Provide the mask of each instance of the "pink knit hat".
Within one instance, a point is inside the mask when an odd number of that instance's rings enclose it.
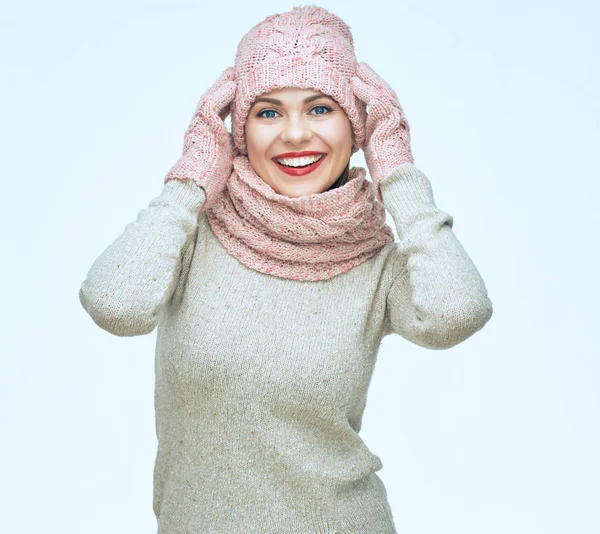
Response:
[[[354,50],[353,38],[349,26],[338,17],[321,7],[315,5],[295,6],[292,11],[269,16],[250,30],[239,43],[234,64],[234,78],[237,85],[236,94],[231,106],[232,134],[236,146],[242,154],[247,155],[244,127],[248,113],[255,99],[261,94],[285,87],[311,88],[333,97],[345,111],[352,125],[356,138],[351,153],[363,148],[365,139],[366,105],[354,95],[349,80],[355,75],[357,62]]]

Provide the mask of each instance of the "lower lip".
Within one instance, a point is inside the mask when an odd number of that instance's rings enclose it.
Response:
[[[284,172],[289,175],[294,176],[300,176],[308,174],[316,170],[326,158],[326,155],[323,155],[320,160],[310,165],[311,166],[297,168],[289,167],[284,166],[275,160],[273,160],[276,165]]]

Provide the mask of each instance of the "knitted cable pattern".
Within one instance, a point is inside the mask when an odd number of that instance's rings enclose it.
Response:
[[[238,155],[233,162],[234,169],[219,200],[206,212],[213,232],[226,249],[242,263],[248,267],[264,273],[289,279],[312,281],[328,279],[352,268],[374,255],[386,244],[395,241],[392,229],[386,224],[384,206],[376,200],[372,183],[366,179],[366,170],[361,167],[351,167],[349,181],[342,186],[325,192],[292,198],[277,193],[257,175],[246,156]]]
[[[243,37],[238,46],[234,64],[234,74],[237,85],[236,95],[231,107],[232,131],[235,144],[241,154],[247,155],[244,127],[249,110],[257,96],[283,87],[311,88],[332,96],[345,111],[352,125],[356,137],[352,153],[363,147],[365,140],[366,106],[352,91],[351,79],[356,73],[357,63],[351,29],[343,20],[321,7],[315,5],[295,6],[291,12],[271,15],[255,26]]]

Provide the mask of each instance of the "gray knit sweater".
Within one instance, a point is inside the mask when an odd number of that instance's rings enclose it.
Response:
[[[383,201],[394,221],[401,242],[390,243],[369,260],[329,280],[310,282],[278,278],[249,269],[228,253],[213,234],[203,209],[204,191],[192,182],[168,181],[163,190],[94,262],[79,292],[80,303],[98,326],[119,337],[149,334],[158,326],[155,359],[155,404],[158,445],[154,471],[154,506],[159,534],[396,534],[384,484],[376,472],[383,467],[380,458],[368,449],[359,435],[370,379],[383,336],[395,333],[428,350],[454,347],[481,329],[492,316],[492,305],[479,272],[453,232],[453,218],[436,207],[428,178],[409,162],[395,169],[382,184]]]

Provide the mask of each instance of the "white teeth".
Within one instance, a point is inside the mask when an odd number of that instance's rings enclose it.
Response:
[[[319,160],[324,156],[322,154],[317,156],[312,156],[296,158],[287,158],[281,159],[279,158],[275,158],[278,162],[284,165],[292,167],[297,167],[306,166],[310,164],[314,163]]]

